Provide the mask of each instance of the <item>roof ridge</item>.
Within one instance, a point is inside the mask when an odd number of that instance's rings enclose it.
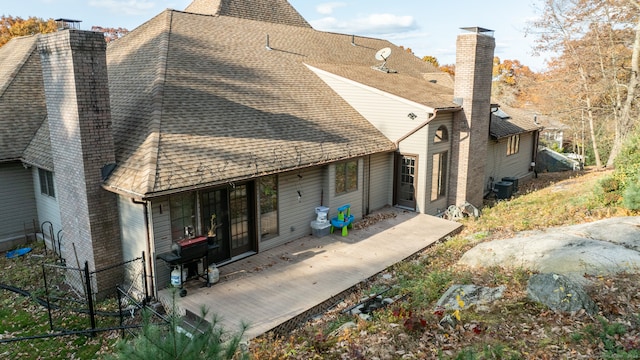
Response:
[[[312,28],[305,18],[286,0],[194,0],[185,8],[185,12],[197,13],[197,14],[233,17],[248,20],[252,20],[308,28]]]
[[[152,148],[156,152],[149,155],[147,167],[148,167],[146,192],[152,192],[155,188],[158,169],[158,161],[160,149],[160,137],[162,125],[164,104],[164,87],[165,87],[171,36],[171,32],[174,10],[167,10],[167,17],[165,25],[164,35],[158,39],[159,57],[156,71],[157,75],[152,86],[152,113],[149,125],[149,139],[153,144]]]

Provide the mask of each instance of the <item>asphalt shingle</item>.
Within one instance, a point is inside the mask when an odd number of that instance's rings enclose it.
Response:
[[[311,28],[248,19],[236,16],[206,15],[167,10],[108,47],[109,78],[118,166],[107,181],[107,186],[116,190],[145,196],[198,187],[219,184],[374,153],[394,150],[395,146],[312,72],[305,63],[429,106],[452,107],[450,90],[426,81],[423,74],[436,70],[429,64],[384,40],[354,37],[355,46],[351,44],[352,36],[317,31]],[[373,56],[382,47],[393,47],[394,54],[387,64],[398,68],[398,74],[387,74],[371,69],[378,62]],[[266,49],[268,34],[270,50]]]
[[[13,161],[21,159],[23,152],[46,117],[46,108],[39,55],[36,50],[37,35],[15,38],[0,48],[0,130],[0,162],[7,161]]]

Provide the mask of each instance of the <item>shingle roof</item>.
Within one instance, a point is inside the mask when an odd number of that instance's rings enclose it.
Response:
[[[27,36],[13,39],[0,48],[0,130],[0,162],[19,160],[22,156],[23,152],[46,117],[46,109],[39,55],[36,50],[37,36]]]
[[[241,1],[195,0],[190,7],[193,12],[197,6],[219,5],[213,16],[167,10],[108,46],[109,85],[117,166],[105,183],[108,189],[137,196],[149,196],[224,183],[375,153],[395,150],[395,146],[312,72],[307,64],[431,107],[453,107],[450,89],[425,81],[425,74],[438,71],[430,65],[384,40],[317,31],[296,21],[286,24],[253,20],[240,12],[234,16],[221,15],[222,4],[237,6]],[[48,169],[52,169],[41,67],[34,36],[14,39],[0,49],[0,126],[4,129],[0,139],[0,161],[19,160]],[[387,74],[370,69],[379,62],[373,56],[382,47],[391,47],[394,52],[387,65],[398,70],[398,74]],[[272,51],[265,49],[267,34]],[[273,4],[288,5],[285,1],[274,1]],[[12,126],[18,118],[22,126]]]
[[[430,90],[443,88],[424,80],[423,74],[435,69],[384,40],[356,37],[356,46],[351,45],[351,36],[268,22],[248,20],[237,17],[203,15],[167,10],[108,47],[108,57],[111,105],[118,166],[106,182],[107,187],[117,191],[146,196],[177,190],[217,184],[368,154],[395,150],[394,145],[304,65],[309,64],[427,105],[454,107],[450,95],[428,94]],[[373,56],[381,47],[392,47],[395,51],[387,66],[399,68],[398,74],[385,74],[371,69],[377,62]],[[267,33],[269,37],[271,50],[265,49]]]
[[[54,171],[54,166],[53,162],[49,129],[49,122],[44,118],[40,127],[27,146],[23,153],[22,160],[24,162],[50,171]]]
[[[195,0],[184,10],[187,12],[209,15],[216,15],[234,17],[251,20],[303,27],[311,28],[307,21],[285,0]]]
[[[490,135],[495,139],[499,139],[514,135],[520,134],[541,129],[542,127],[534,122],[534,113],[526,110],[501,105],[500,110],[491,114]]]

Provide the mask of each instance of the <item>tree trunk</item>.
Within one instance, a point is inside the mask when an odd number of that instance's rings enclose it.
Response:
[[[602,167],[602,162],[600,158],[595,130],[594,121],[591,98],[590,97],[590,89],[588,83],[587,77],[584,70],[582,66],[579,66],[579,70],[580,78],[582,82],[582,86],[585,92],[585,97],[589,126],[589,131],[595,160],[597,169]]]
[[[612,148],[607,162],[607,166],[613,166],[615,159],[622,149],[622,147],[629,134],[634,130],[636,124],[633,121],[631,117],[631,109],[635,96],[635,92],[638,85],[638,75],[640,68],[639,62],[640,52],[640,19],[639,17],[635,29],[635,38],[633,46],[631,65],[631,70],[627,87],[627,95],[620,114],[619,121]],[[638,6],[638,2],[632,1],[631,3]]]

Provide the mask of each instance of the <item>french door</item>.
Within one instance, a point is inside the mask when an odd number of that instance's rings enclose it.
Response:
[[[396,205],[413,210],[416,210],[416,177],[417,173],[416,169],[417,165],[417,156],[413,155],[399,155],[397,158],[397,167],[396,172],[397,176],[396,181]]]
[[[255,220],[253,183],[247,183],[231,187],[216,189],[202,193],[202,208],[203,222],[209,229],[211,225],[211,218],[215,213],[215,243],[219,246],[218,249],[209,254],[209,261],[218,263],[248,252],[255,251]]]

